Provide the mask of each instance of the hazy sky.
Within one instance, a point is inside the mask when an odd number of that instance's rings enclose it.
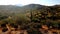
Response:
[[[20,4],[25,5],[34,3],[37,4],[47,5],[51,5],[60,4],[60,0],[0,0],[0,5],[13,5]]]

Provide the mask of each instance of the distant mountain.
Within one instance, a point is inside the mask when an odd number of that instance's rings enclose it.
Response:
[[[46,6],[38,4],[31,4],[20,7],[22,6],[18,4],[16,5],[18,6],[14,5],[0,5],[0,13],[9,13],[7,14],[12,13],[22,13],[20,12],[25,13],[26,10],[30,10],[33,9],[31,10],[36,9],[43,9],[52,8],[56,8],[54,7],[58,8],[59,7],[60,9],[60,5],[50,6]]]
[[[19,6],[9,5],[0,5],[0,9],[4,9],[2,10],[6,9],[4,10],[11,10],[9,9],[13,10],[11,9],[21,8]]]
[[[38,4],[31,4],[23,6],[24,9],[29,9],[27,10],[39,8],[41,9],[42,7],[46,7],[45,6]]]
[[[7,14],[5,15],[15,13],[20,13],[21,11],[19,6],[9,5],[0,5],[0,14]]]

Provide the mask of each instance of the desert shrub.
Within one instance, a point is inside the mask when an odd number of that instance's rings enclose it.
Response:
[[[9,28],[4,27],[2,30],[2,32],[6,32],[8,29]]]

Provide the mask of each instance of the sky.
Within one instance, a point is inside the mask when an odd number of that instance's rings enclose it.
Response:
[[[32,4],[36,4],[47,5],[49,6],[59,4],[60,6],[60,0],[0,0],[0,5],[19,5],[17,4],[23,5]]]

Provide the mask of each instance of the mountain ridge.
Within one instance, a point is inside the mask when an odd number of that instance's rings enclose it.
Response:
[[[7,12],[7,11],[10,12],[18,13],[23,12],[23,13],[27,10],[36,9],[40,9],[53,7],[53,8],[56,7],[60,7],[60,5],[48,6],[46,6],[38,4],[30,4],[28,5],[22,6],[10,5],[0,5],[0,12],[4,11]]]

